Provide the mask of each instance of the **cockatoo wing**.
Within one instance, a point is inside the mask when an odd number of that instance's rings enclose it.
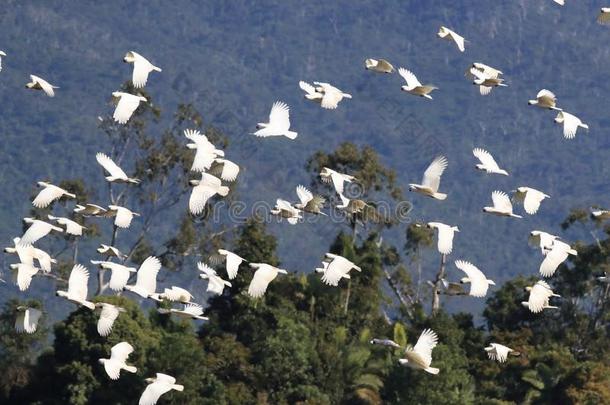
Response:
[[[473,155],[485,166],[489,169],[496,170],[500,170],[500,168],[495,160],[491,154],[487,151],[483,149],[479,148],[475,148],[473,151]]]
[[[124,171],[108,156],[100,152],[96,154],[96,159],[99,164],[113,177],[120,178],[126,178],[128,177]]]
[[[161,268],[161,263],[159,259],[153,256],[149,256],[140,266],[137,274],[136,286],[141,288],[147,291],[151,294],[155,292],[156,288],[156,281],[157,275]]]
[[[120,313],[119,307],[110,304],[106,304],[102,305],[102,309],[100,313],[100,317],[97,323],[97,330],[100,336],[107,336],[111,333],[113,325]],[[111,351],[114,358],[114,346]],[[126,353],[128,354],[132,352]]]
[[[432,351],[436,346],[438,342],[438,338],[436,333],[429,329],[425,329],[420,336],[416,344],[413,348],[413,351],[419,355],[425,363],[427,367],[431,364],[432,358]]]
[[[87,299],[88,287],[89,272],[84,266],[80,264],[76,264],[73,268],[70,274],[68,282],[68,294],[77,300],[84,301]]]
[[[399,75],[406,81],[407,85],[409,88],[413,88],[419,86],[421,86],[421,84],[415,75],[410,71],[402,67],[398,70]]]
[[[437,156],[428,167],[424,173],[422,181],[422,185],[428,187],[435,192],[437,192],[440,184],[440,179],[448,164],[446,157],[442,156]]]
[[[498,209],[503,211],[512,212],[512,204],[508,195],[501,191],[492,191],[492,200],[494,208]]]
[[[469,295],[476,297],[483,297],[486,295],[489,285],[486,277],[477,267],[470,263],[465,261],[460,260],[456,260],[455,263],[456,267],[464,272],[467,276],[470,281],[470,290]]]

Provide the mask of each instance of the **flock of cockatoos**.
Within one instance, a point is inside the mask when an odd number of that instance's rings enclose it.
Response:
[[[14,238],[12,247],[6,247],[4,252],[17,255],[20,263],[10,264],[19,291],[28,290],[32,279],[40,272],[49,273],[56,260],[33,244],[53,232],[80,237],[86,228],[76,220],[93,217],[112,218],[116,228],[128,229],[137,213],[126,207],[115,205],[102,206],[89,203],[73,207],[74,219],[49,215],[47,219],[23,218],[29,226],[20,238]],[[194,302],[192,293],[175,285],[157,293],[157,276],[162,266],[158,258],[150,256],[136,268],[125,265],[127,256],[114,246],[101,244],[97,251],[103,260],[91,260],[92,264],[111,272],[108,288],[117,293],[128,291],[142,298],[181,304],[180,308],[159,308],[158,312],[186,319],[206,320],[202,306]],[[201,174],[201,179],[191,180],[192,189],[188,208],[192,215],[202,214],[209,199],[217,195],[225,197],[230,188],[222,183],[236,181],[240,167],[225,157],[224,151],[218,149],[199,131],[187,129],[184,134],[188,142],[185,146],[195,151],[191,171]],[[92,310],[100,310],[97,331],[102,336],[109,336],[115,321],[125,310],[110,303],[87,301],[89,270],[81,264],[75,264],[70,273],[67,291],[58,290],[55,295]],[[405,349],[399,363],[437,375],[440,369],[431,367],[432,351],[438,341],[436,333],[426,328],[421,334],[416,344],[405,348],[388,339],[372,339],[372,344]],[[539,272],[542,277],[551,277],[562,262],[577,252],[556,236],[539,230],[530,233],[530,242],[540,249],[543,257]],[[296,225],[305,213],[327,215],[322,212],[326,199],[301,185],[296,188],[297,204],[279,198],[271,213]],[[485,297],[490,285],[495,285],[478,267],[468,261],[456,260],[453,264],[466,275],[457,282],[442,281],[445,294]],[[267,123],[259,123],[253,135],[260,137],[283,136],[294,140],[298,133],[290,130],[289,106],[278,100],[272,106]],[[565,138],[574,138],[578,128],[589,129],[580,119],[558,107],[556,97],[550,90],[542,89],[528,104],[558,112],[555,121],[562,125]],[[320,173],[321,180],[332,186],[341,202],[337,207],[351,214],[360,212],[368,205],[364,201],[345,197],[345,184],[356,181],[355,177],[324,166]],[[408,184],[411,191],[438,200],[445,200],[448,195],[439,191],[441,176],[449,165],[445,156],[437,156],[424,172],[421,184]],[[336,109],[341,101],[353,97],[328,83],[299,81],[299,87],[305,92],[304,97],[319,104],[323,109]],[[321,281],[330,286],[338,286],[341,279],[349,279],[351,270],[363,271],[359,266],[342,256],[326,253],[321,266],[314,271],[322,273]],[[465,74],[479,89],[481,95],[488,95],[493,88],[507,86],[499,69],[475,61]],[[110,359],[99,359],[109,377],[114,380],[119,379],[121,370],[135,374],[138,369],[125,363],[134,349],[128,342],[120,342],[111,349]],[[287,271],[265,263],[248,263],[255,270],[247,292],[252,298],[262,297],[273,279]],[[154,404],[160,396],[171,390],[184,390],[173,377],[158,372],[155,378],[147,378],[148,385],[140,399],[140,405]],[[530,298],[521,304],[534,313],[557,307],[549,304],[552,297],[558,297],[544,280],[526,288]],[[126,124],[141,102],[148,101],[143,96],[116,91],[112,93],[117,102],[113,117],[119,124]],[[124,57],[125,62],[133,64],[132,84],[137,89],[146,86],[149,73],[162,71],[136,52],[130,51]],[[96,160],[107,174],[105,178],[109,183],[139,184],[139,179],[129,177],[112,158],[101,152],[96,154]],[[76,195],[48,182],[40,181],[41,190],[31,203],[37,208],[45,208],[61,198],[74,199]],[[521,186],[514,190],[513,200],[522,202],[526,213],[534,216],[548,195],[531,187]],[[459,227],[430,221],[426,226],[436,231],[438,253],[449,256],[453,249],[453,239]],[[21,333],[34,333],[42,313],[39,309],[19,306],[14,327]],[[400,67],[397,72],[407,83],[400,88],[405,92],[429,99],[436,86],[422,85],[413,72]],[[216,264],[223,263],[229,281],[235,278],[241,265],[247,260],[225,249],[220,249],[209,259]],[[493,206],[483,208],[484,212],[499,216],[523,218],[513,212],[512,200],[506,192],[494,191],[491,197]],[[223,278],[208,264],[201,262],[196,265],[201,273],[199,277],[208,281],[207,292],[220,295],[231,283]],[[475,148],[472,153],[478,161],[475,168],[487,173],[508,176],[489,152],[481,148]],[[504,362],[509,355],[520,355],[515,350],[497,343],[492,343],[485,349],[490,359]],[[365,69],[390,75],[397,70],[385,59],[365,59]],[[440,27],[437,37],[453,42],[461,53],[465,51],[466,39],[447,27]],[[26,88],[44,91],[47,96],[54,97],[57,87],[32,74]],[[602,8],[598,19],[599,23],[610,23],[610,8]],[[610,219],[610,211],[598,210],[591,214],[599,219]],[[601,282],[609,282],[608,277],[598,277]],[[128,283],[135,273],[135,284]],[[467,292],[463,284],[470,284]],[[564,0],[553,0],[562,5]]]

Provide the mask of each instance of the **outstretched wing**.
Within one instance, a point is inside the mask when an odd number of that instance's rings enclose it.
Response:
[[[422,181],[422,185],[428,187],[435,192],[437,192],[440,184],[440,178],[449,164],[445,156],[437,156],[428,167],[424,173]]]

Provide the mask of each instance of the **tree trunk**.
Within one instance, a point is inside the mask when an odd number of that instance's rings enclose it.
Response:
[[[436,276],[433,288],[433,294],[432,309],[431,311],[432,315],[436,315],[440,308],[440,304],[441,280],[445,277],[446,259],[446,255],[442,254],[441,257],[441,261],[439,271]]]
[[[348,285],[347,289],[345,302],[344,307],[344,314],[346,315],[348,311],[349,302],[351,290],[351,280],[352,279],[348,280]]]
[[[386,278],[387,281],[390,287],[397,297],[405,309],[407,313],[410,317],[414,317],[411,309],[411,305],[409,304],[397,285],[396,285],[392,279],[390,274],[387,269],[384,268],[383,270],[385,274]]]

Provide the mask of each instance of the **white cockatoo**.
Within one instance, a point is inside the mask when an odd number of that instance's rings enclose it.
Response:
[[[314,195],[312,192],[302,185],[298,185],[296,188],[296,193],[299,199],[299,203],[295,203],[294,207],[305,212],[316,214],[320,214],[325,216],[328,215],[320,211],[323,206],[325,202],[325,198],[319,195]]]
[[[106,217],[115,217],[114,224],[115,225],[120,228],[125,229],[129,228],[134,216],[140,216],[140,214],[132,211],[124,207],[116,205],[108,205],[109,210],[105,214]]]
[[[328,83],[318,82],[312,82],[317,87],[313,87],[315,92],[322,95],[322,97],[319,101],[322,108],[329,109],[336,109],[338,105],[344,98],[349,99],[353,98],[350,94],[344,92]],[[310,99],[311,96],[308,97],[309,93],[307,91],[306,98]],[[306,91],[303,86],[300,87]],[[313,99],[317,101],[317,99]],[[309,88],[306,89],[310,90]]]
[[[350,183],[356,180],[354,176],[349,175],[338,172],[327,167],[323,167],[320,173],[321,180],[326,183],[332,183],[333,186],[337,194],[343,195],[344,191],[344,183],[346,182]]]
[[[464,37],[458,34],[454,31],[444,26],[441,26],[437,34],[439,38],[454,42],[460,52],[465,52],[465,41]]]
[[[71,219],[64,217],[57,217],[52,215],[48,215],[48,219],[54,221],[60,225],[65,226],[65,233],[69,235],[78,236],[82,236],[83,230],[87,229],[86,227],[81,225],[75,221]]]
[[[122,60],[126,63],[132,63],[133,65],[132,81],[134,88],[141,88],[146,85],[149,73],[153,71],[159,72],[163,71],[158,67],[157,67],[152,64],[145,58],[137,53],[133,51],[128,51]]]
[[[291,205],[291,203],[285,200],[281,199],[277,199],[275,207],[270,211],[271,214],[277,216],[281,218],[285,218],[289,224],[294,225],[301,219],[302,219],[301,210],[298,209]]]
[[[514,356],[519,356],[520,353],[506,346],[496,343],[490,343],[490,345],[484,348],[488,355],[489,359],[502,363],[506,362],[509,355]]]
[[[218,177],[223,181],[232,182],[236,180],[240,170],[240,167],[235,163],[229,160],[222,158],[216,158],[210,169],[210,173]]]
[[[125,260],[127,257],[127,255],[123,253],[117,248],[116,247],[103,244],[99,244],[101,245],[96,249],[98,253],[110,257],[116,257],[121,260]]]
[[[299,87],[305,92],[304,97],[305,98],[311,101],[318,102],[316,103],[321,103],[323,97],[323,93],[319,92],[317,92],[315,87],[312,85],[304,81],[299,81]]]
[[[550,198],[550,196],[538,190],[528,187],[521,186],[517,188],[515,192],[514,197],[519,201],[523,201],[524,208],[527,213],[531,215],[536,214],[539,209],[541,202],[546,198]]]
[[[569,244],[568,244],[557,239],[553,241],[551,249],[546,254],[539,268],[539,273],[544,277],[551,277],[557,269],[568,257],[570,254],[575,256],[578,254],[576,250],[571,248]]]
[[[452,226],[448,225],[438,222],[430,222],[426,225],[432,229],[436,229],[438,232],[437,248],[440,253],[446,255],[451,254],[453,247],[453,241],[455,232],[459,232],[459,228],[456,226]]]
[[[542,89],[537,93],[536,98],[528,101],[528,105],[534,105],[538,107],[553,110],[561,111],[561,109],[556,106],[556,98],[555,94],[550,91],[546,89]]]
[[[588,130],[589,126],[585,124],[576,116],[572,114],[568,113],[564,111],[560,111],[554,120],[557,123],[563,125],[563,134],[564,138],[569,139],[575,138],[578,127]]]
[[[52,231],[63,232],[62,228],[55,226],[44,221],[31,218],[24,218],[23,221],[30,225],[23,235],[18,243],[19,246],[28,246],[33,244],[50,233]]]
[[[290,126],[289,109],[288,105],[280,101],[276,101],[272,106],[269,116],[269,122],[265,123],[257,123],[257,131],[252,134],[259,137],[281,136],[285,136],[290,139],[294,139],[298,136],[297,132],[290,131]]]
[[[288,274],[286,270],[275,267],[265,263],[249,263],[250,267],[256,269],[247,291],[250,296],[254,298],[262,297],[265,293],[270,282],[276,278],[278,274]]]
[[[597,22],[600,24],[605,25],[610,24],[610,7],[602,7],[599,14],[597,18]]]
[[[197,130],[187,129],[184,132],[184,136],[192,142],[185,145],[190,149],[196,151],[190,170],[197,172],[203,172],[210,169],[215,160],[219,157],[224,157],[224,152],[218,149],[208,140],[207,136]]]
[[[145,389],[140,398],[138,405],[155,405],[160,397],[164,394],[172,390],[183,391],[185,386],[176,384],[176,380],[174,377],[161,373],[156,373],[156,378],[147,378],[145,381],[149,384]]]
[[[333,286],[338,286],[339,281],[343,278],[350,279],[349,272],[353,269],[362,272],[361,268],[346,258],[336,254],[326,253],[323,265],[323,274],[321,279],[323,283]]]
[[[59,199],[63,197],[76,198],[76,194],[70,193],[64,189],[47,182],[40,181],[36,184],[43,189],[40,191],[32,202],[32,205],[37,208],[43,208],[47,207],[54,201]]]
[[[440,370],[437,368],[430,367],[432,360],[432,351],[436,346],[438,342],[438,338],[436,333],[429,329],[425,329],[421,334],[415,346],[411,347],[410,345],[405,349],[404,358],[399,359],[399,363],[414,369],[420,369],[432,374],[438,374]]]
[[[208,279],[208,285],[206,291],[209,292],[220,295],[223,293],[225,286],[231,287],[233,285],[227,281],[222,279],[216,272],[216,271],[203,262],[200,262],[196,264],[198,268],[201,273],[199,276],[200,279]]]
[[[487,173],[492,174],[499,174],[507,176],[509,175],[507,171],[500,168],[492,155],[487,151],[481,148],[474,148],[473,151],[473,155],[478,159],[480,163],[476,164],[476,168]]]
[[[131,373],[137,373],[137,367],[127,365],[126,363],[129,356],[134,350],[133,346],[126,342],[121,342],[111,347],[111,354],[109,359],[99,359],[99,363],[103,365],[106,372],[110,379],[115,380],[119,380],[121,369]]]
[[[208,200],[217,194],[223,197],[229,193],[229,187],[223,186],[220,179],[208,173],[201,173],[201,179],[190,180],[190,184],[193,186],[189,200],[189,210],[192,215],[198,215],[202,213]]]
[[[469,262],[461,260],[457,260],[454,262],[456,267],[466,273],[466,277],[460,279],[461,284],[470,283],[470,288],[469,295],[475,297],[485,297],[486,294],[490,285],[495,285],[494,281],[486,278],[483,272],[474,265]]]
[[[230,251],[223,249],[217,249],[218,256],[224,259],[227,275],[230,280],[234,279],[237,275],[240,266],[242,262],[247,262],[245,259],[234,253]]]
[[[375,345],[390,347],[395,348],[403,348],[399,344],[390,339],[381,339],[375,338],[371,340],[370,339],[369,343]]]
[[[148,298],[156,293],[157,275],[161,268],[161,263],[159,259],[153,256],[148,256],[140,266],[137,272],[136,283],[133,285],[126,285],[124,289],[132,292],[143,298]]]
[[[127,312],[124,308],[108,303],[103,303],[99,302],[95,304],[95,308],[101,308],[99,318],[97,324],[97,331],[99,335],[103,337],[108,336],[111,332],[115,321],[122,312]]]
[[[10,264],[10,269],[14,271],[13,275],[13,279],[15,283],[18,287],[20,291],[26,291],[29,287],[31,283],[33,276],[37,274],[40,269],[36,267],[32,264],[20,263],[15,264]]]
[[[530,232],[530,235],[528,239],[529,243],[536,248],[540,248],[542,255],[546,255],[552,248],[553,244],[555,240],[559,239],[559,237],[543,231],[535,230]]]
[[[91,260],[91,264],[99,265],[102,269],[111,270],[111,276],[107,286],[114,291],[122,291],[126,285],[129,279],[131,273],[137,272],[137,268],[130,267],[117,263],[109,261],[101,261]]]
[[[62,297],[78,305],[84,306],[92,310],[95,310],[95,304],[87,300],[89,273],[87,269],[82,264],[75,264],[71,271],[68,282],[68,291],[57,290],[56,295]]]
[[[449,164],[445,156],[438,156],[433,160],[424,173],[422,180],[422,184],[409,184],[409,189],[426,196],[439,200],[444,200],[447,198],[447,194],[441,193],[438,192],[441,177]]]
[[[401,67],[398,71],[401,77],[405,80],[407,84],[402,86],[400,90],[410,93],[410,94],[431,99],[430,93],[438,88],[432,85],[422,85],[414,74],[410,71],[406,69]]]
[[[545,309],[556,309],[559,307],[549,305],[549,301],[551,297],[561,297],[557,294],[554,294],[552,290],[548,284],[544,281],[540,280],[533,286],[529,286],[524,289],[529,292],[529,296],[528,301],[522,303],[522,305],[529,309],[533,313],[537,313],[541,312]]]
[[[14,247],[5,247],[4,252],[12,254],[17,254],[20,262],[22,263],[34,265],[34,260],[38,261],[38,267],[46,273],[51,272],[51,265],[57,263],[57,261],[51,257],[48,253],[31,245],[24,246],[20,244],[20,238],[17,237],[13,239]]]
[[[15,322],[15,329],[17,333],[23,333],[32,334],[36,332],[38,324],[43,312],[38,309],[29,307],[21,306],[17,306],[17,314]]]
[[[203,308],[201,305],[193,303],[184,304],[184,309],[178,309],[170,308],[172,309],[160,308],[159,307],[158,312],[162,314],[172,314],[180,318],[184,319],[207,320],[209,319],[203,315]]]
[[[106,214],[106,209],[100,206],[95,204],[87,203],[85,206],[78,204],[75,205],[73,212],[86,217],[102,217]]]
[[[499,216],[504,216],[518,218],[522,218],[522,216],[513,213],[513,209],[512,204],[508,195],[501,191],[496,190],[492,192],[492,197],[493,207],[484,207],[483,210],[484,212]]]
[[[97,161],[109,175],[105,177],[108,182],[115,182],[132,183],[137,184],[141,181],[139,179],[133,178],[128,177],[126,173],[108,156],[100,152],[96,153],[96,159]]]
[[[384,73],[389,74],[394,72],[395,70],[394,66],[388,61],[384,59],[375,59],[369,58],[365,60],[365,69],[380,73]]]
[[[113,114],[113,119],[120,124],[126,124],[129,120],[141,102],[147,103],[147,100],[144,96],[134,95],[124,92],[116,91],[111,94],[116,102],[118,99],[118,101]]]
[[[164,291],[162,293],[154,294],[149,298],[151,298],[159,302],[166,300],[172,302],[179,302],[185,304],[190,303],[194,297],[189,291],[183,288],[175,286],[168,288],[164,288]]]
[[[42,90],[47,96],[51,97],[55,97],[54,89],[58,89],[59,87],[52,85],[48,82],[40,77],[35,75],[30,75],[30,79],[31,81],[26,84],[26,88],[36,90]]]

